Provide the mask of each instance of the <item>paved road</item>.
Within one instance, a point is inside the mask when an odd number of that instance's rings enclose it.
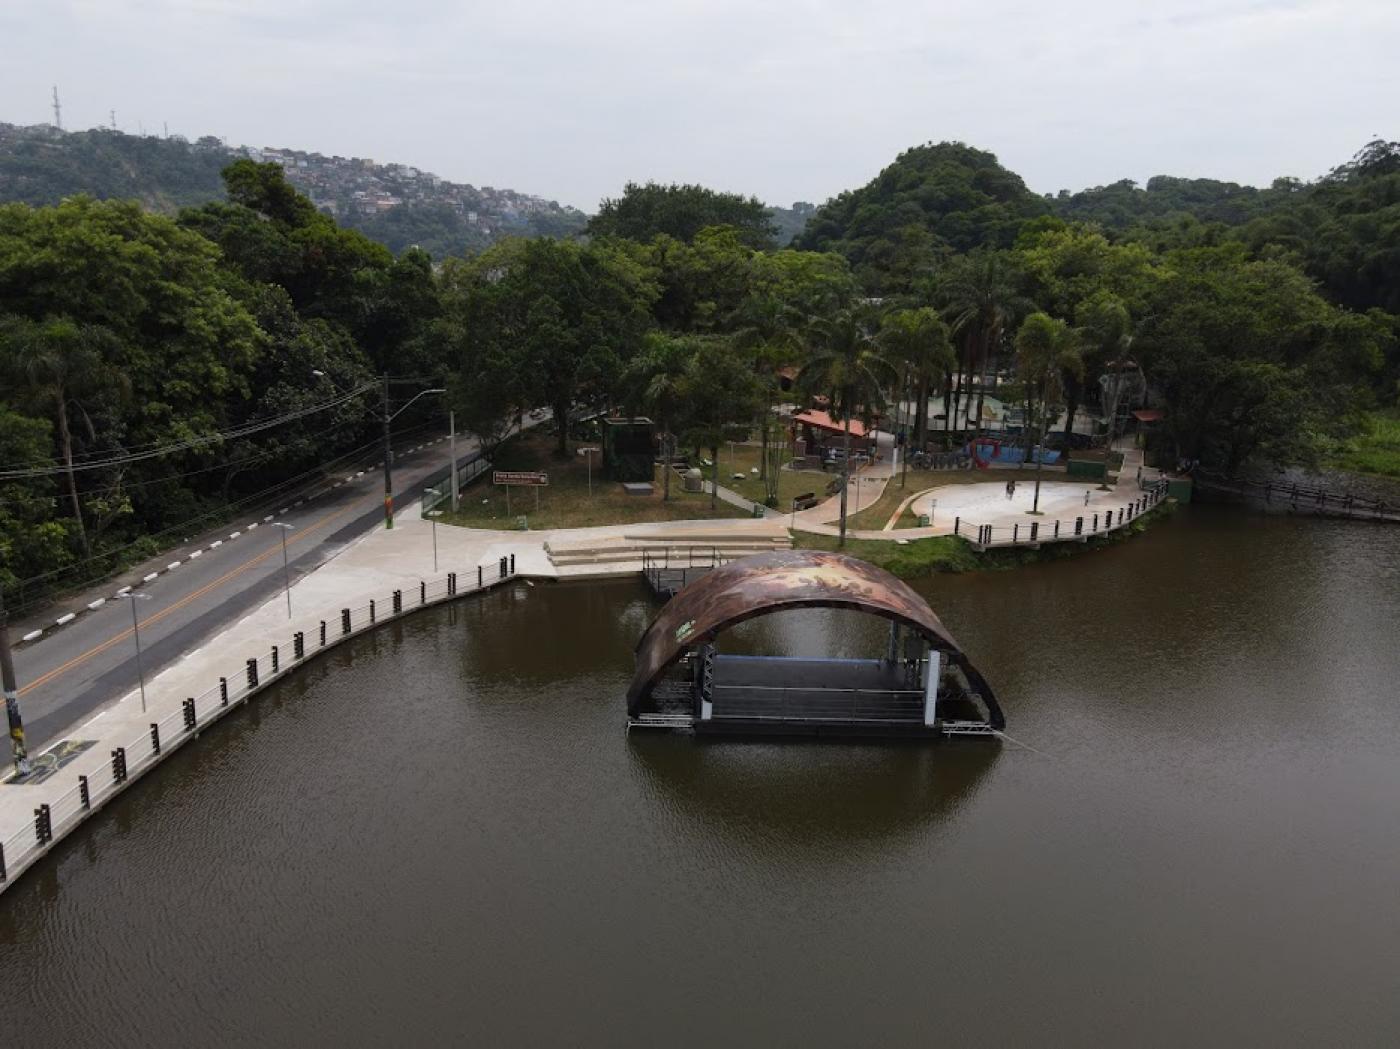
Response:
[[[196,645],[241,618],[283,587],[282,530],[265,523],[248,532],[245,522],[233,522],[225,532],[243,528],[240,538],[188,560],[188,551],[209,545],[201,540],[169,552],[168,560],[184,562],[140,589],[150,599],[136,601],[146,680]],[[104,703],[137,687],[137,674],[129,601],[112,601],[46,637],[14,652],[21,707],[30,751],[35,752]],[[375,470],[276,518],[293,527],[286,534],[292,580],[316,568],[383,520],[383,472]],[[394,458],[395,504],[402,511],[425,487],[446,475],[448,460],[446,441]],[[477,450],[474,439],[458,437],[458,460]],[[262,513],[248,517],[261,523]]]

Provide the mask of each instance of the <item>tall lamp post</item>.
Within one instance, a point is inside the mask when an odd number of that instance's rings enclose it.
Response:
[[[382,418],[383,430],[383,457],[385,528],[392,529],[394,522],[394,510],[392,488],[392,474],[391,425],[392,421],[421,397],[431,394],[446,394],[445,388],[434,388],[423,390],[416,394],[397,410],[391,413],[390,408],[390,385],[392,381],[386,373],[382,376],[383,402]]]
[[[436,518],[441,514],[441,510],[432,510],[427,512],[423,515],[430,519],[432,534],[433,564],[433,570],[435,574],[438,570],[438,553],[436,537]]]
[[[290,593],[290,587],[289,564],[287,548],[287,536],[289,532],[294,530],[294,526],[281,522],[274,522],[274,527],[281,530],[282,549],[284,564],[284,587],[289,621],[292,617],[292,603]]]
[[[129,601],[132,612],[133,632],[136,650],[136,658],[142,708],[143,715],[147,710],[147,704],[144,683],[144,671],[137,613],[137,600],[150,600],[149,595],[133,592],[128,592],[119,596]]]
[[[7,617],[3,602],[3,591],[0,591],[0,687],[3,691],[8,723],[8,728],[16,771],[22,775],[29,771],[25,738],[18,702],[18,687],[8,637]]]

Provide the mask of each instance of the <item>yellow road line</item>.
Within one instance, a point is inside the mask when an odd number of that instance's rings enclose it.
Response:
[[[222,585],[248,569],[260,563],[280,550],[280,544],[276,544],[178,601],[143,620],[140,625],[146,625],[157,622]],[[127,629],[122,632],[82,653],[39,677],[18,691],[21,696],[49,682],[120,642],[132,636],[133,630]],[[323,517],[288,536],[289,542],[306,532],[317,528],[356,507],[356,503],[352,503]]]

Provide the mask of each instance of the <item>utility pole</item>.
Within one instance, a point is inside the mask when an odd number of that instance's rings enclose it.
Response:
[[[386,372],[383,376],[383,466],[385,525],[386,529],[392,529],[394,522],[393,516],[394,511],[392,490],[390,428],[391,421],[390,402],[390,382],[389,377]]]
[[[13,757],[17,772],[23,775],[29,771],[23,726],[18,705],[18,689],[8,636],[7,617],[3,603],[3,593],[0,591],[0,686],[3,690]]]
[[[61,116],[61,108],[57,86],[53,85],[53,101],[52,106],[54,114],[54,127],[58,130],[62,131]]]
[[[451,492],[451,508],[454,513],[459,509],[457,459],[455,451],[455,411],[449,410],[449,417],[451,470],[450,474]]]

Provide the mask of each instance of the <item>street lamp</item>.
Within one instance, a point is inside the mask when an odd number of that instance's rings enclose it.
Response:
[[[150,600],[150,595],[130,591],[119,596],[130,601],[132,613],[133,631],[136,649],[136,658],[142,708],[143,715],[147,710],[147,704],[144,683],[144,674],[139,633],[139,625],[137,615],[137,600]]]
[[[385,529],[393,529],[392,458],[390,432],[391,422],[419,398],[431,394],[443,394],[447,392],[445,388],[433,388],[420,391],[396,411],[390,412],[390,382],[411,382],[415,380],[393,380],[386,374],[381,376],[382,387],[382,412],[384,493]],[[321,369],[313,369],[311,374],[319,378],[325,379],[335,388],[335,382]],[[371,388],[370,384],[356,389],[352,394]],[[455,453],[453,460],[455,473]],[[455,452],[455,438],[453,442]]]
[[[383,456],[385,525],[386,529],[393,529],[393,503],[391,465],[392,456],[390,430],[392,420],[408,408],[419,398],[431,394],[446,394],[445,388],[434,388],[423,390],[416,394],[396,411],[390,413],[390,377],[386,374],[382,377],[383,387]]]
[[[602,450],[596,446],[586,446],[578,449],[578,454],[585,455],[587,466],[588,491],[590,499],[592,495],[591,472],[592,456]]]
[[[436,537],[436,519],[442,512],[438,510],[434,510],[424,513],[430,520],[432,531],[433,565],[433,570],[435,574],[438,570],[438,557]]]
[[[287,548],[287,532],[295,530],[293,525],[281,522],[274,522],[274,527],[281,529],[282,549],[284,561],[284,585],[289,621],[292,617],[292,606],[290,594],[290,587],[289,566]]]

